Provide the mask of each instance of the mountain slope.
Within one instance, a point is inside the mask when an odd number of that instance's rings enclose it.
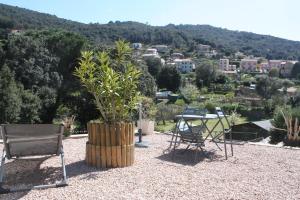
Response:
[[[288,40],[270,36],[257,34],[246,32],[232,31],[207,25],[178,25],[156,26],[151,26],[136,22],[111,22],[107,24],[86,24],[63,19],[56,17],[57,16],[37,12],[17,7],[0,4],[0,28],[33,29],[50,28],[63,29],[79,33],[83,35],[93,42],[98,43],[110,43],[119,38],[123,38],[131,42],[140,42],[148,44],[165,44],[172,45],[177,48],[183,48],[192,50],[193,46],[198,43],[203,43],[212,45],[221,51],[231,53],[238,51],[257,56],[263,56],[272,59],[300,59],[300,42]]]

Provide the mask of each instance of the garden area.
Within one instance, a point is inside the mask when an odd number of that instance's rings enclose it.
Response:
[[[219,199],[300,199],[298,188],[300,176],[299,148],[280,148],[254,145],[245,141],[237,141],[226,138],[226,133],[232,134],[231,127],[259,120],[271,120],[273,127],[268,134],[271,143],[282,143],[286,146],[299,146],[300,92],[291,97],[286,96],[287,87],[293,86],[297,87],[297,82],[267,75],[241,75],[236,80],[221,74],[216,67],[216,61],[201,60],[192,74],[180,74],[174,66],[157,66],[156,61],[144,61],[135,59],[129,43],[119,40],[110,46],[93,46],[78,35],[59,31],[30,31],[23,34],[8,36],[6,43],[6,58],[1,58],[0,91],[1,98],[0,106],[3,141],[1,145],[5,150],[1,164],[1,174],[4,170],[4,159],[9,159],[5,166],[5,178],[0,191],[8,193],[0,197],[4,199],[135,199],[179,199],[184,197],[190,199],[208,198]],[[195,151],[188,144],[185,149],[176,149],[176,142],[172,152],[165,151],[170,146],[171,134],[175,132],[176,116],[181,114],[188,108],[194,108],[203,111],[202,117],[212,113],[215,117],[208,120],[206,125],[211,129],[219,121],[222,126],[215,127],[215,131],[223,136],[221,149],[214,139],[215,134],[203,129],[201,140],[210,134],[211,138],[204,140],[198,157],[194,155]],[[49,152],[61,156],[61,168],[57,161],[57,157],[35,157],[31,160],[19,159],[19,156],[42,156]],[[139,134],[144,133],[143,139],[149,142],[148,148],[139,148],[135,147]],[[223,158],[227,140],[231,145],[231,156]],[[29,187],[41,184],[43,190],[18,190],[24,186]],[[53,184],[44,188],[45,184],[54,183],[60,176],[64,176],[63,185]],[[156,91],[170,91],[166,98],[157,98]],[[48,136],[46,130],[40,131],[43,124],[54,129]],[[2,186],[18,191],[9,194]],[[42,141],[47,141],[44,145],[32,145],[33,140],[37,144]],[[187,124],[193,128],[200,124],[196,123]],[[256,84],[254,91],[247,86]],[[142,122],[147,123],[146,129],[150,132],[144,130]],[[22,127],[26,127],[26,134],[22,134]],[[193,143],[199,145],[197,137]],[[228,127],[223,126],[224,122],[228,122]],[[35,150],[27,152],[27,147]],[[39,155],[38,147],[43,150]],[[220,117],[218,111],[224,111]],[[148,67],[156,66],[157,70]],[[50,138],[52,142],[47,143]]]

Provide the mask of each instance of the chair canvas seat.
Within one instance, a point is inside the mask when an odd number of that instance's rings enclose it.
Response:
[[[4,125],[1,125],[0,129],[2,136],[3,140],[4,148],[2,156],[0,176],[0,193],[6,193],[14,191],[10,189],[6,189],[2,188],[3,179],[4,171],[5,159],[10,159],[14,157],[18,158],[28,156],[39,156],[60,155],[61,159],[62,168],[63,174],[63,180],[55,184],[43,185],[35,186],[26,189],[33,189],[54,187],[63,186],[67,185],[67,181],[66,172],[64,161],[64,155],[62,141],[62,136],[64,128],[62,125],[44,124],[8,124]]]

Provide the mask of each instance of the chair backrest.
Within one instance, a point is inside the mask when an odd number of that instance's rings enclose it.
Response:
[[[228,126],[228,129],[231,129],[231,124],[228,119],[226,114],[224,112],[220,107],[217,107],[215,108],[216,112],[217,115],[220,120],[221,125],[225,128],[225,125],[221,119],[224,118],[227,126]]]
[[[9,158],[16,156],[16,157],[27,156],[60,154],[62,145],[62,135],[64,127],[62,125],[44,124],[8,124],[4,125],[1,125],[1,132],[7,156]]]
[[[202,109],[198,108],[187,107],[183,112],[182,115],[204,115],[208,112],[207,111],[206,109]]]

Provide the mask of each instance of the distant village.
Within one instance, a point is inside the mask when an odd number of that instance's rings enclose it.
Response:
[[[241,52],[237,52],[233,55],[228,57],[224,56],[225,57],[219,59],[219,70],[223,73],[234,78],[240,73],[259,74],[269,73],[272,68],[277,68],[281,77],[286,78],[290,78],[292,69],[295,63],[299,61],[289,60],[268,60],[262,57],[255,57],[251,55],[246,55]],[[154,45],[149,48],[143,48],[143,44],[139,43],[132,43],[132,48],[137,51],[135,52],[139,55],[144,59],[152,57],[155,58],[160,58],[162,65],[175,65],[179,72],[184,73],[189,73],[195,71],[195,63],[192,58],[187,58],[180,52],[175,52],[171,53],[167,59],[163,59],[160,55],[170,51],[170,48],[166,45]],[[218,55],[218,51],[212,48],[210,45],[198,44],[196,50],[196,54],[199,56],[205,57],[210,59]]]

